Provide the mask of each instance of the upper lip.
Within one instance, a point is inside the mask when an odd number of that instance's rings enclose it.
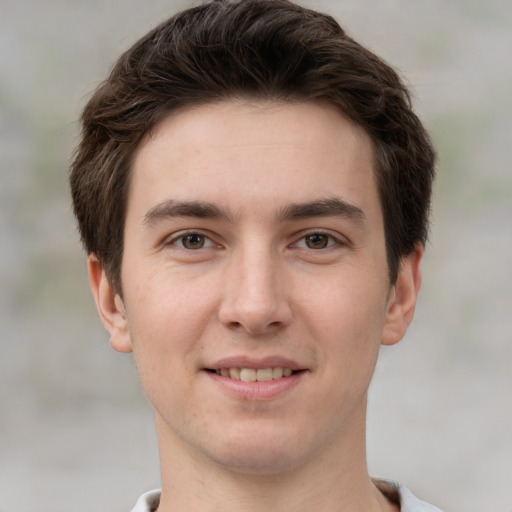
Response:
[[[288,368],[295,371],[307,369],[306,367],[291,359],[280,356],[268,356],[261,358],[257,358],[245,356],[233,356],[220,359],[206,366],[207,369],[218,370],[225,368],[248,368],[252,369],[275,368],[281,367],[284,368]]]

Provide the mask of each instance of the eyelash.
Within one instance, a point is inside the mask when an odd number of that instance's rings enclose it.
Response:
[[[171,239],[165,242],[165,245],[175,246],[181,249],[188,251],[196,251],[202,249],[207,249],[216,246],[216,245],[209,236],[197,231],[191,231],[189,232],[181,233],[177,236],[175,236]],[[184,246],[187,237],[195,237],[202,239],[204,245],[200,247],[196,248],[192,248]]]
[[[316,251],[328,249],[334,246],[347,245],[338,238],[332,235],[332,234],[321,231],[313,231],[304,234],[295,242],[288,247]],[[197,231],[192,231],[188,232],[182,233],[166,242],[166,245],[171,245],[187,251],[197,251],[203,249],[208,249],[216,245],[209,236]],[[323,247],[307,247],[307,240],[316,237],[326,237],[327,245]],[[184,246],[188,237],[196,237],[202,239],[202,246],[194,248]],[[298,246],[303,243],[305,244],[302,248]]]
[[[312,231],[304,234],[298,239],[298,241],[291,244],[291,247],[295,247],[306,250],[310,250],[317,251],[327,249],[336,246],[347,245],[337,237],[336,237],[330,233],[327,233],[323,231]],[[307,239],[310,239],[315,236],[319,237],[323,237],[327,238],[327,245],[324,247],[317,247],[315,248],[311,247],[307,247]],[[304,242],[305,247],[298,247],[301,242]]]

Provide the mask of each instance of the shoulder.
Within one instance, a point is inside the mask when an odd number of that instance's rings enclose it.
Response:
[[[442,512],[442,510],[419,499],[405,486],[397,482],[384,480],[374,480],[375,484],[383,494],[387,496],[390,501],[399,505],[401,512]],[[155,512],[158,506],[160,498],[160,490],[152,490],[140,496],[132,512]]]
[[[375,484],[384,495],[392,502],[400,506],[400,512],[442,512],[442,510],[419,499],[405,486],[399,482],[384,480],[374,480]]]
[[[160,491],[161,490],[158,489],[147,492],[140,496],[135,506],[131,512],[155,512],[159,504],[160,498]]]

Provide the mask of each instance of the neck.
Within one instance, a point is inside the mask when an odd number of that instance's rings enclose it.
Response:
[[[193,451],[171,432],[157,414],[156,421],[161,460],[162,494],[158,512],[169,512],[180,510],[191,512],[211,512],[221,510],[228,512],[254,512],[264,510],[276,512],[286,512],[293,510],[299,512],[331,512],[335,510],[346,512],[366,511],[370,512],[397,511],[378,490],[369,477],[366,462],[365,437],[365,410],[360,425],[351,436],[341,437],[303,464],[298,464],[276,471],[247,471],[225,466]]]

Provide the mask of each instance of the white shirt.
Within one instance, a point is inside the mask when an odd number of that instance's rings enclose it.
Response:
[[[416,498],[408,488],[398,482],[384,481],[376,481],[377,485],[383,492],[387,496],[393,501],[399,503],[401,512],[442,512],[440,509]],[[154,490],[141,495],[131,512],[155,512],[158,506],[160,497],[160,490]]]

